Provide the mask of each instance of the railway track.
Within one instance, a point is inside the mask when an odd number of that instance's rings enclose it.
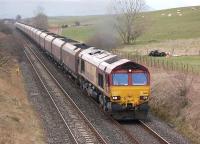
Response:
[[[140,120],[139,121],[140,125],[145,129],[151,134],[154,136],[152,137],[154,137],[162,144],[171,144],[161,136],[150,127],[144,122]]]
[[[39,53],[36,51],[37,52],[33,52],[36,50],[32,50],[32,48],[28,45],[31,45],[31,42],[29,41],[25,41],[27,49],[26,50],[26,55],[28,55],[27,52],[29,48],[29,53],[33,53],[31,54],[34,55],[41,65],[43,65],[44,68],[47,72],[53,79],[64,94],[65,94],[72,104],[76,105],[76,109],[79,109],[77,106],[69,96],[65,90],[62,87],[56,79],[50,72],[37,55],[36,53]],[[139,121],[141,126],[151,135],[159,141],[159,143],[164,144],[169,144],[169,142],[168,142],[157,133],[154,131],[147,125],[142,121]],[[139,144],[143,143],[138,140],[135,137],[130,131],[123,127],[123,125],[122,125],[116,121],[111,117],[110,116],[111,121],[116,125],[123,131],[126,133],[129,138],[131,142],[132,143]],[[90,122],[90,126],[89,126],[92,131],[94,131],[95,134],[98,140],[95,142],[93,139],[93,142],[92,142],[92,138],[89,138],[89,134],[88,136],[87,134],[85,140],[89,143],[102,143],[106,143],[106,142],[97,131],[94,127]],[[73,139],[76,139],[75,134],[70,130],[71,136],[72,134]],[[83,114],[84,119],[89,122],[82,112],[79,110],[79,114],[80,112],[82,116]],[[79,123],[78,126],[81,126],[80,131],[82,131],[83,129],[81,125]],[[76,143],[79,143],[79,142],[80,141],[76,140]],[[68,129],[70,129],[70,126],[68,124]],[[81,141],[80,143],[85,143],[86,142]],[[61,116],[63,120],[64,117],[65,116]],[[87,132],[83,131],[82,133],[86,133]],[[91,98],[95,103],[97,101],[95,101]],[[63,114],[60,112],[59,112],[59,113]],[[30,57],[29,58],[30,60]]]
[[[149,124],[145,124],[147,123],[140,120],[138,121],[134,121],[122,122],[120,123],[125,129],[131,133],[134,133],[135,135],[135,136],[139,142],[139,143],[144,144],[148,143],[155,144],[171,144],[166,140],[159,134],[155,131],[149,126],[147,125]]]
[[[24,51],[28,59],[45,89],[54,105],[56,107],[57,111],[62,119],[71,136],[73,143],[79,144],[84,143],[90,143],[88,144],[97,143],[106,144],[107,142],[106,141],[101,135],[94,127],[91,123],[80,110],[77,106],[69,96],[68,94],[62,87],[59,83],[42,62],[36,54],[32,49],[26,42],[25,44],[25,51]],[[59,102],[61,101],[56,98],[63,96],[67,99],[63,99],[63,102]]]

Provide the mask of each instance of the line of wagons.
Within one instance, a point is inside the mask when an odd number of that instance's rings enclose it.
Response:
[[[77,80],[81,87],[83,89],[91,96],[99,102],[103,109],[109,113],[116,119],[146,119],[148,112],[149,108],[148,104],[150,93],[150,76],[149,72],[147,68],[130,60],[121,58],[109,52],[93,47],[87,45],[74,40],[51,33],[50,32],[38,29],[31,26],[16,22],[15,27],[24,33],[36,43],[47,55],[51,57],[73,76]]]

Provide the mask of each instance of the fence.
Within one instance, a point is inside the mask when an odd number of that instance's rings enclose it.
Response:
[[[181,72],[188,73],[200,74],[200,66],[195,66],[188,64],[172,61],[166,58],[167,59],[158,59],[154,57],[145,56],[137,55],[130,53],[115,51],[111,51],[115,54],[120,56],[134,61],[141,64],[145,65],[149,67],[154,67],[159,68],[170,71],[177,71]]]

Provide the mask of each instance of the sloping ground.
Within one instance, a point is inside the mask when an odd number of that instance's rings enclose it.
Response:
[[[152,79],[152,97],[150,104],[154,113],[163,119],[174,125],[174,128],[179,131],[191,140],[193,143],[198,144],[200,141],[200,110],[199,112],[200,106],[200,79],[198,75],[185,74],[174,72],[168,72],[161,70],[155,69],[151,69]]]
[[[6,37],[6,34],[5,34],[1,32],[0,33],[0,39],[2,39]]]
[[[200,36],[200,30],[198,27],[199,23],[200,25],[199,17],[200,7],[187,7],[183,8],[177,8],[164,10],[151,12],[144,13],[145,18],[149,20],[147,27],[148,28],[144,35],[138,40],[149,42],[154,41],[170,40],[181,39],[195,38],[199,38]]]
[[[199,17],[200,7],[186,7],[184,8],[178,8],[163,10],[159,11],[147,12],[141,14],[141,20],[144,19],[146,24],[145,26],[146,32],[138,39],[137,44],[142,44],[158,42],[167,41],[167,40],[188,39],[198,38],[200,37],[200,33],[199,24],[200,24]],[[99,25],[103,25],[105,29],[110,26],[110,22],[112,19],[112,17],[108,15],[100,15],[102,16],[98,16],[66,17],[51,17],[49,20],[50,25],[59,26],[63,24],[72,24],[76,21],[82,22],[80,23],[83,24],[90,24],[92,25],[87,28],[88,29],[88,33],[86,31],[83,35],[80,40],[82,41],[90,39],[91,35],[91,34],[87,34],[92,31],[92,36],[96,33],[94,29],[102,31],[104,29],[99,29]],[[76,29],[72,28],[67,28],[69,29],[65,31],[64,30],[63,35],[76,39],[77,39],[76,35],[73,34],[73,31],[77,31],[79,30],[78,26]]]
[[[0,52],[1,56],[8,60],[0,68],[0,144],[26,144],[35,143],[40,144],[44,143],[43,132],[36,114],[33,110],[27,99],[27,94],[24,87],[23,78],[19,69],[18,62],[14,56],[13,51],[17,46],[12,36],[0,34]],[[12,41],[12,43],[9,42]]]

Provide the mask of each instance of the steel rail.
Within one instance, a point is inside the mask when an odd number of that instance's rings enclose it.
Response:
[[[26,56],[34,70],[37,76],[45,89],[45,90],[49,96],[55,107],[58,113],[63,121],[65,125],[69,131],[71,136],[76,144],[78,144],[78,143],[74,135],[69,127],[69,126],[64,118],[64,117],[56,104],[53,98],[52,97],[52,96],[49,92],[47,88],[39,74],[30,58],[30,55],[29,57],[27,53],[24,49],[24,52]]]
[[[139,120],[140,123],[143,128],[145,129],[154,136],[157,140],[163,144],[171,144],[161,136],[155,131],[146,124],[144,124],[146,123],[141,120]]]

